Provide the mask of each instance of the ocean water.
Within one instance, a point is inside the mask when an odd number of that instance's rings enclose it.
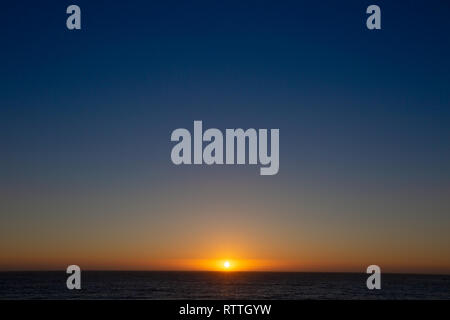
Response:
[[[82,290],[67,290],[66,285],[67,274],[63,272],[0,272],[0,299],[281,299],[286,300],[311,299],[450,299],[450,275],[428,275],[382,274],[381,282],[382,290],[368,290],[366,286],[367,274],[345,273],[289,273],[267,272],[161,272],[115,271],[111,272],[99,271],[83,271],[81,277]]]

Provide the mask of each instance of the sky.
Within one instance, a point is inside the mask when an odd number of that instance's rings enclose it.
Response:
[[[235,270],[362,272],[373,263],[388,272],[450,273],[450,42],[449,3],[442,1],[331,1],[129,1],[16,1],[1,6],[0,15],[0,270],[61,270],[74,263],[85,269],[132,270],[217,270],[223,261],[231,261]],[[193,120],[203,120],[203,128],[278,128],[280,132],[280,170],[276,176],[260,176],[259,165],[229,166],[175,166],[171,161],[171,132],[179,127],[193,131]],[[366,6],[376,3],[381,7],[381,30],[370,31],[366,27]],[[66,7],[72,4],[80,5],[82,30],[71,31],[66,28]]]

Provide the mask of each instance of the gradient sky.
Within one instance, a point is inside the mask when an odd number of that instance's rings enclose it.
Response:
[[[61,269],[72,263],[85,269],[194,270],[215,269],[215,262],[230,259],[239,270],[364,271],[369,264],[381,265],[382,271],[450,273],[450,5],[445,1],[325,1],[313,5],[311,1],[219,1],[76,1],[5,2],[0,11],[0,270]],[[280,172],[274,176],[259,176],[259,166],[174,166],[170,159],[170,133],[177,128],[193,128],[193,120],[203,120],[203,128],[280,128]],[[366,30],[366,7],[376,2],[382,9],[382,31]],[[66,30],[66,6],[78,3],[82,12],[82,31]]]

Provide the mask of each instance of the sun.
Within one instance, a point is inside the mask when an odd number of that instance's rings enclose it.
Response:
[[[225,269],[229,269],[231,265],[229,261],[225,261],[223,265]]]

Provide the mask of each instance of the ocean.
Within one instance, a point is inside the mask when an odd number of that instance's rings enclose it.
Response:
[[[64,272],[55,272],[0,272],[0,299],[163,299],[276,299],[287,300],[312,299],[450,299],[450,275],[381,274],[381,290],[368,290],[366,286],[367,274],[347,273],[299,273],[265,272],[154,272],[126,271],[83,271],[81,275],[81,290],[68,290],[65,285],[68,275]]]

